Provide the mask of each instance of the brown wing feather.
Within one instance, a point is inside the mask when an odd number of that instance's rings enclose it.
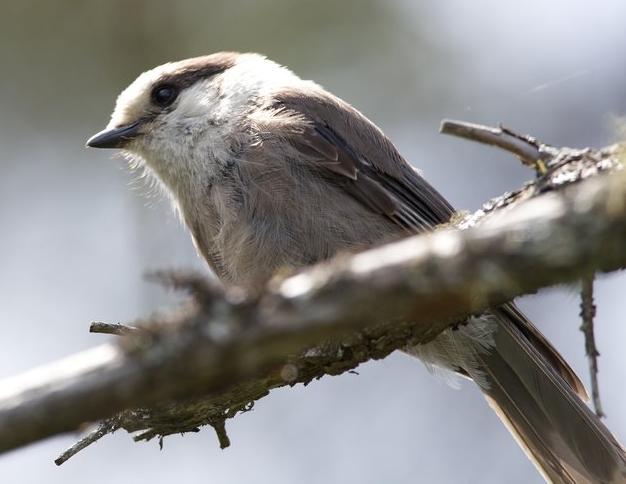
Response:
[[[400,227],[416,232],[428,229],[448,221],[454,211],[451,205],[402,158],[389,139],[371,122],[351,106],[317,87],[304,92],[294,89],[283,91],[276,97],[276,107],[303,115],[309,124],[303,135],[298,135],[290,140],[298,149],[305,144],[307,150],[316,149],[319,163],[335,174],[343,175],[348,179],[339,181],[350,194],[371,207],[377,207],[381,212],[394,220]],[[329,150],[328,144],[335,148]],[[367,202],[366,198],[374,199]]]

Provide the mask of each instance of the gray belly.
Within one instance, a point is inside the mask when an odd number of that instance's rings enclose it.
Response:
[[[381,214],[374,213],[336,186],[299,183],[277,184],[275,177],[270,187],[257,182],[244,193],[231,186],[223,185],[213,189],[209,203],[201,215],[187,221],[193,235],[198,250],[224,283],[250,288],[263,283],[279,270],[290,271],[330,258],[337,253],[360,250],[399,237],[402,233],[396,225]]]

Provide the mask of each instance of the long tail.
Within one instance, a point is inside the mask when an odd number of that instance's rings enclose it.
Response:
[[[511,306],[494,312],[497,322],[492,351],[477,351],[477,360],[487,382],[481,388],[491,406],[547,480],[554,483],[626,483],[626,453],[610,432],[579,396],[581,388],[573,373],[556,352],[521,313]],[[538,336],[543,339],[541,347],[532,338]]]
[[[444,332],[431,343],[408,350],[427,364],[452,368],[474,379],[490,404],[547,481],[560,484],[626,483],[626,453],[610,432],[582,400],[587,397],[584,388],[574,373],[554,348],[514,305],[510,304],[490,313],[489,324],[481,326],[486,321],[472,320],[467,326]]]

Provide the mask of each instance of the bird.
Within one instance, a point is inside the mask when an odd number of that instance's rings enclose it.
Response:
[[[252,290],[262,286],[280,269],[296,270],[331,258],[339,253],[360,251],[414,234],[427,232],[450,221],[456,210],[403,156],[385,134],[361,112],[314,82],[303,79],[284,66],[256,53],[221,52],[164,64],[144,72],[119,95],[107,127],[87,140],[87,147],[119,149],[133,167],[143,170],[162,187],[189,231],[197,251],[224,285]],[[564,358],[512,301],[446,330],[431,342],[404,349],[431,367],[451,371],[474,380],[488,402],[548,483],[626,483],[626,453],[618,441],[585,403],[588,398],[584,386]]]

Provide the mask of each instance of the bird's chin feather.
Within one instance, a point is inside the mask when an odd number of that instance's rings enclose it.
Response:
[[[166,192],[164,188],[152,171],[147,165],[142,157],[127,150],[123,150],[116,154],[116,157],[124,159],[133,177],[130,183],[131,188],[140,192],[142,196],[149,200],[150,204],[155,200],[161,199]]]

